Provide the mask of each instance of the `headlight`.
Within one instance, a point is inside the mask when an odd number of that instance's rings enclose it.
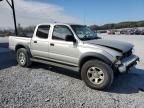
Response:
[[[119,65],[120,63],[121,65],[121,60],[122,56],[116,56],[115,59],[115,63]]]
[[[116,56],[117,61],[118,60],[121,60],[122,56]]]

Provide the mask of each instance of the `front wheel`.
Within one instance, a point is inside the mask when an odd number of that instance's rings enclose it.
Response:
[[[103,62],[98,60],[90,60],[88,61],[82,66],[81,73],[82,80],[85,82],[88,87],[95,89],[102,90],[106,89],[111,86],[111,85],[113,81],[113,72],[110,66]]]

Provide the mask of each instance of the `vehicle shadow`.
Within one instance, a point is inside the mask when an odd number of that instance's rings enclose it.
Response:
[[[32,68],[37,69],[42,68],[50,71],[56,73],[64,75],[75,78],[81,80],[80,73],[78,72],[66,69],[54,66],[45,64],[33,62],[31,66],[29,67]]]
[[[8,48],[9,44],[10,43],[0,43],[0,47],[4,48]]]
[[[116,93],[123,94],[139,93],[137,92],[141,91],[144,92],[144,70],[136,68],[133,68],[128,74],[124,74],[117,76],[116,75],[113,83],[110,89],[104,92]],[[43,64],[39,63],[32,63],[34,64],[30,67],[32,68],[36,68],[34,69],[41,68],[48,70],[51,70],[49,71],[54,72],[60,74],[67,75],[67,76],[75,78],[81,80],[81,77],[79,72],[77,72],[61,68],[53,66]]]
[[[142,69],[137,68],[133,68],[128,74],[118,75],[120,76],[115,77],[114,81],[109,91],[108,92],[118,93],[123,94],[129,94],[133,93],[144,92],[144,70]]]
[[[15,54],[14,52],[3,52],[5,53],[0,53],[0,70],[8,68],[12,66],[13,66],[17,65],[16,61],[15,57],[16,59]]]

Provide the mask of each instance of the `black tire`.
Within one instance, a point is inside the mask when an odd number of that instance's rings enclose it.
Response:
[[[31,64],[32,63],[30,59],[30,56],[25,48],[21,48],[17,50],[16,55],[18,64],[23,67],[29,67]],[[22,55],[23,53],[23,58],[24,58],[23,62],[21,62],[20,55],[21,54]]]
[[[93,89],[101,90],[105,90],[109,88],[111,85],[113,81],[113,72],[110,66],[107,64],[101,61],[97,60],[90,60],[86,62],[82,67],[81,72],[81,76],[82,80],[86,83],[87,86]],[[93,73],[94,71],[94,75],[92,75]],[[96,76],[95,74],[96,72]],[[99,79],[100,78],[102,79]]]

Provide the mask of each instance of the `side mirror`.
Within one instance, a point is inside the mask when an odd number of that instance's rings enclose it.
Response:
[[[73,35],[67,35],[65,40],[71,42],[76,42],[76,40]]]

